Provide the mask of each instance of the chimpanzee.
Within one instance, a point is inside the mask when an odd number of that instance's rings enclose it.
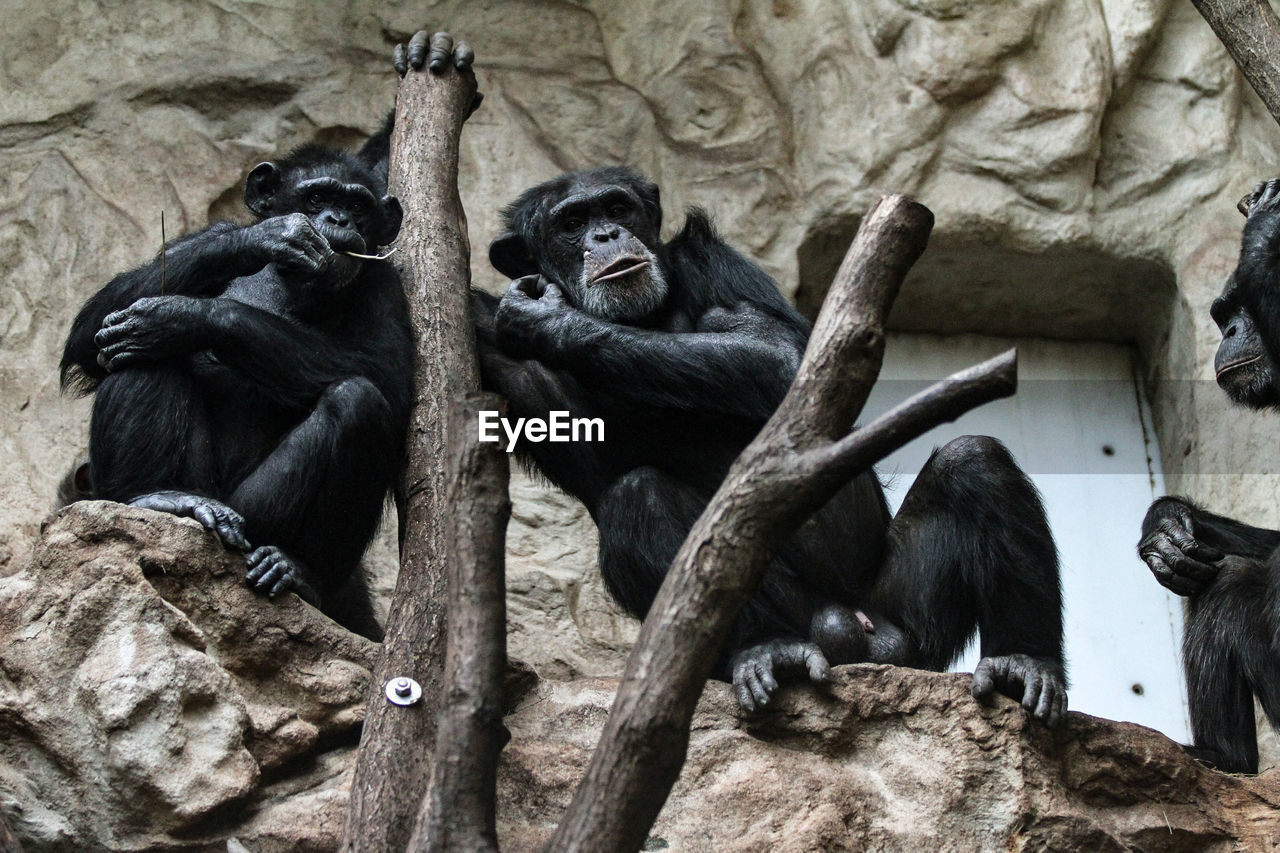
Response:
[[[605,421],[606,441],[598,443],[521,443],[519,450],[542,474],[584,503],[599,528],[599,560],[607,588],[628,613],[644,617],[679,546],[738,455],[779,405],[796,372],[811,330],[763,270],[726,245],[704,212],[691,210],[681,231],[668,243],[659,238],[662,216],[657,186],[629,168],[608,167],[565,175],[527,190],[504,213],[505,232],[490,246],[490,261],[513,282],[502,299],[476,292],[473,300],[483,382],[508,399],[511,417],[546,417],[553,409]],[[974,695],[1008,694],[1050,725],[1062,719],[1066,706],[1060,584],[1056,551],[1037,491],[998,441],[970,435],[936,450],[893,518],[874,472],[859,475],[818,512],[777,555],[725,644],[717,672],[732,679],[740,703],[748,712],[768,703],[782,676],[805,673],[814,681],[825,680],[829,665],[870,660],[942,670],[955,659],[977,629],[984,657],[975,674]]]
[[[412,394],[412,346],[405,298],[395,268],[371,254],[397,236],[403,214],[372,158],[306,145],[278,161],[259,164],[248,174],[243,197],[258,221],[247,226],[221,222],[177,240],[151,262],[116,277],[87,301],[72,324],[61,363],[63,386],[94,393],[89,450],[93,496],[196,518],[231,546],[248,551],[247,583],[268,596],[294,591],[355,632],[381,639],[359,562],[375,531],[402,455]]]
[[[1280,728],[1280,532],[1246,525],[1201,509],[1183,497],[1157,499],[1144,518],[1139,553],[1162,586],[1187,599],[1183,652],[1194,744],[1188,751],[1199,759],[1225,772],[1257,772],[1258,758],[1253,702],[1255,694],[1272,725]],[[1280,178],[1262,183],[1239,203],[1246,220],[1238,265],[1221,295],[1212,303],[1211,314],[1223,336],[1214,360],[1217,382],[1233,401],[1254,409],[1280,409],[1280,384],[1275,366],[1280,355]]]

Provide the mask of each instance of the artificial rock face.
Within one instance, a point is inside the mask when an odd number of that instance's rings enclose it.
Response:
[[[269,602],[243,585],[244,561],[193,521],[103,502],[85,502],[51,517],[24,568],[0,581],[0,814],[31,852],[91,849],[220,851],[241,848],[260,853],[334,850],[340,841],[358,733],[377,648],[290,595]],[[1280,831],[1280,770],[1250,779],[1208,772],[1154,730],[1072,714],[1063,728],[1048,731],[1007,698],[983,707],[969,695],[970,676],[865,665],[838,668],[829,689],[789,688],[766,713],[744,718],[725,683],[709,683],[694,719],[687,764],[652,833],[651,848],[691,851],[926,849],[1004,850],[1013,841],[1032,850],[1247,850]],[[499,835],[504,851],[534,850],[544,844],[581,779],[618,687],[615,679],[540,680],[524,665],[512,664],[505,722],[512,734],[499,769]]]

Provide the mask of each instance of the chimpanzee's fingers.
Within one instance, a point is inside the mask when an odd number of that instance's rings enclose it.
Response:
[[[397,44],[393,51],[393,65],[399,76],[403,77],[407,74],[408,70],[407,50],[404,44]]]
[[[1035,713],[1045,685],[1040,673],[1032,671],[1029,678],[1024,678],[1024,683],[1021,704],[1027,711]]]
[[[471,67],[474,61],[475,56],[474,51],[467,42],[459,41],[454,48],[453,55],[454,64],[457,69],[463,70]]]
[[[739,705],[742,709],[748,712],[754,712],[756,709],[754,701],[745,680],[745,674],[740,674],[735,680],[734,688]]]
[[[769,693],[761,681],[761,665],[758,663],[753,666],[748,668],[746,675],[746,681],[754,701],[755,707],[760,708],[767,706],[769,699]]]
[[[826,683],[830,676],[830,666],[824,654],[815,646],[810,646],[807,650],[805,656],[805,662],[810,682],[821,684]]]
[[[771,665],[766,661],[757,663],[755,668],[760,684],[766,692],[766,696],[770,695],[778,689],[778,683],[773,674]]]
[[[428,48],[429,34],[424,30],[420,30],[413,35],[408,43],[407,58],[409,67],[415,70],[421,70],[426,60]]]
[[[981,659],[974,672],[971,692],[974,697],[985,700],[992,695],[995,689],[995,680],[996,676],[994,664],[990,659]]]
[[[441,31],[434,34],[430,40],[430,51],[428,57],[428,67],[432,72],[439,73],[445,70],[453,53],[453,40],[449,33]]]

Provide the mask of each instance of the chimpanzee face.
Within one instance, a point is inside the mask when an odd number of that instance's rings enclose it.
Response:
[[[394,196],[377,194],[382,188],[374,176],[351,162],[341,153],[327,152],[322,156],[308,149],[277,162],[261,163],[250,172],[245,185],[245,202],[254,213],[263,218],[300,212],[308,216],[313,226],[337,252],[373,253],[377,246],[389,243],[397,236],[402,219],[401,205]]]
[[[569,303],[598,317],[617,322],[638,322],[662,307],[668,297],[668,277],[664,270],[659,235],[661,216],[656,187],[628,170],[614,168],[567,175],[527,191],[508,212],[508,231],[492,244],[489,255],[496,268],[513,279],[536,272],[560,285]]]
[[[1277,391],[1275,366],[1261,339],[1255,322],[1247,307],[1242,302],[1233,277],[1221,295],[1212,303],[1210,311],[1222,334],[1222,340],[1217,350],[1214,364],[1217,382],[1233,401],[1255,409],[1271,407],[1280,409],[1280,395]]]

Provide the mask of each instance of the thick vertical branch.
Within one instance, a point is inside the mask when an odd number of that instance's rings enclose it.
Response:
[[[758,585],[772,554],[852,473],[847,462],[868,466],[879,458],[863,449],[840,446],[878,374],[883,351],[883,322],[907,271],[923,251],[934,218],[928,209],[904,197],[887,197],[868,214],[825,301],[798,375],[779,409],[736,462],[676,556],[632,651],[609,719],[585,777],[547,849],[557,851],[639,850],[683,765],[692,715],[704,682],[735,617]],[[959,411],[953,399],[928,398],[930,417],[913,419],[903,428],[877,426],[871,448],[882,456],[893,449],[884,436],[904,440]],[[990,365],[980,394],[963,382],[959,399],[966,407],[1013,392],[1008,361]]]
[[[504,411],[503,401],[498,395],[479,393],[455,404],[450,414],[450,454],[454,475],[449,492],[451,546],[448,556],[448,633],[443,707],[439,719],[435,758],[428,795],[423,800],[409,851],[497,853],[495,818],[497,763],[508,734],[502,722],[503,699],[502,692],[506,655],[505,591],[505,533],[511,507],[508,495],[509,457],[498,442],[481,443],[478,436],[479,410]]]
[[[405,219],[398,241],[397,263],[408,295],[415,338],[416,399],[408,438],[406,530],[401,556],[401,568],[388,619],[381,663],[373,685],[352,786],[343,849],[365,853],[403,853],[428,782],[444,664],[447,535],[446,418],[450,401],[480,388],[469,304],[469,245],[457,185],[459,138],[476,90],[473,73],[449,68],[443,73],[409,73],[401,83],[397,99],[397,119],[391,145],[390,187],[404,205]],[[396,677],[411,677],[422,685],[422,700],[410,706],[391,704],[383,695],[384,684]]]
[[[1280,123],[1280,21],[1267,0],[1192,0],[1193,4],[1209,24],[1241,71],[1246,80],[1259,96],[1273,117]]]

